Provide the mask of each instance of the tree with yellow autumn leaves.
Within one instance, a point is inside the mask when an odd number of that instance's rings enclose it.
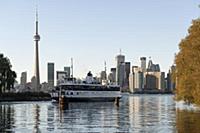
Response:
[[[188,103],[193,103],[199,105],[200,105],[200,19],[197,19],[192,21],[192,25],[190,27],[188,31],[188,35],[183,39],[181,41],[179,45],[180,52],[176,55],[175,64],[176,62],[176,96],[177,100],[183,100]]]

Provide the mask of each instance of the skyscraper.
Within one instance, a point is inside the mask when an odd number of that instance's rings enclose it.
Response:
[[[101,81],[103,80],[107,80],[107,76],[106,71],[101,71],[100,75]]]
[[[64,66],[64,71],[67,72],[66,78],[70,78],[71,76],[71,68],[67,66],[65,68]]]
[[[123,54],[122,56],[120,52],[120,56],[119,54],[116,58],[117,65],[116,70],[116,81],[119,86],[120,84],[120,87],[124,87],[125,79],[125,57]]]
[[[27,72],[23,72],[22,71],[20,80],[21,82],[20,83],[21,85],[25,85],[27,82]]]
[[[135,82],[134,73],[131,72],[129,75],[129,91],[133,93],[135,88]]]
[[[40,87],[40,80],[39,65],[39,45],[38,47],[40,39],[40,35],[38,33],[38,13],[36,9],[36,32],[34,36],[35,46],[35,75],[34,73],[35,81],[35,89],[34,87],[35,91],[39,91]]]
[[[140,70],[142,69],[138,67],[134,67],[134,84],[135,88],[140,89],[144,88],[144,73]]]
[[[142,72],[146,72],[146,57],[142,57],[140,58],[141,62],[141,66]]]
[[[113,83],[116,83],[116,68],[111,68],[112,80]]]
[[[129,76],[131,67],[131,63],[129,62],[125,62],[125,87],[129,88]]]
[[[159,64],[153,64],[153,61],[150,59],[148,63],[148,66],[147,71],[150,72],[160,72],[160,68]]]
[[[49,87],[54,87],[54,63],[48,63],[48,76],[47,74],[48,79],[48,83]]]

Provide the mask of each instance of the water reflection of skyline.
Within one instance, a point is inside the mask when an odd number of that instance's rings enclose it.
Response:
[[[155,95],[136,95],[133,97],[129,97],[129,115],[131,126],[131,128],[135,129],[139,131],[156,132],[166,132],[173,131],[174,127],[173,128],[173,123],[175,120],[175,112],[174,108],[175,104],[171,99],[169,96],[164,96],[155,98]]]
[[[73,132],[178,132],[195,131],[200,130],[199,126],[200,122],[200,113],[194,112],[176,110],[175,105],[172,96],[168,95],[154,96],[156,95],[135,95],[133,96],[125,96],[121,99],[120,106],[116,107],[113,103],[70,103],[68,109],[60,110],[59,104],[53,104],[50,102],[17,103],[6,103],[0,104],[0,132],[18,132],[22,133],[31,132],[66,132],[64,131]]]

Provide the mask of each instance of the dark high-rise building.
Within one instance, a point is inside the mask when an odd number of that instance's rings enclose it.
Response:
[[[107,80],[107,76],[106,71],[101,71],[100,76],[101,82],[103,80]]]
[[[36,32],[34,36],[35,46],[35,74],[34,75],[35,79],[35,83],[34,87],[35,91],[39,91],[40,87],[40,80],[39,65],[39,48],[38,44],[39,46],[40,36],[38,32],[38,13],[36,10]]]
[[[112,82],[115,83],[116,83],[116,68],[111,68],[112,78]]]
[[[140,58],[141,62],[141,66],[142,72],[146,72],[146,57],[142,57]]]
[[[146,84],[145,84],[147,89],[158,89],[158,84],[157,86],[158,82],[157,84],[158,80],[155,75],[151,75],[147,74],[146,77]]]
[[[166,83],[167,81],[166,85],[166,89],[169,91],[173,91],[175,88],[175,82],[172,77],[172,76],[175,71],[176,67],[174,65],[172,66],[171,67],[168,73],[167,74]]]
[[[124,87],[125,81],[125,56],[120,53],[121,54],[117,56],[116,59],[117,64],[116,69],[116,82],[119,86],[120,84],[120,87]]]
[[[48,84],[50,87],[54,87],[54,63],[48,63],[47,68],[48,66],[48,73],[47,71],[48,75],[47,76],[48,80]]]
[[[125,85],[128,89],[129,85],[129,76],[131,67],[131,63],[129,62],[125,62]]]
[[[66,77],[66,78],[70,78],[71,76],[71,68],[67,66],[65,68],[64,66],[64,71],[67,72]]]

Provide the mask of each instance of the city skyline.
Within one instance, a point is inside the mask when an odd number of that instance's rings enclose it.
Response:
[[[199,11],[197,1],[187,2],[188,1],[164,2],[158,2],[152,1],[144,5],[144,1],[135,3],[131,1],[124,2],[116,1],[102,1],[95,2],[93,1],[75,2],[61,1],[46,1],[38,2],[40,17],[40,35],[43,36],[39,45],[40,49],[40,62],[41,80],[42,82],[47,81],[47,62],[55,62],[55,70],[62,70],[64,66],[70,66],[70,60],[72,56],[74,60],[74,72],[76,77],[84,77],[90,69],[94,75],[100,72],[104,69],[104,61],[107,61],[107,68],[116,67],[115,56],[119,54],[119,49],[122,48],[122,54],[126,56],[126,61],[130,61],[132,65],[139,65],[139,58],[143,56],[147,57],[151,56],[153,60],[161,65],[161,69],[166,72],[173,63],[174,53],[178,51],[178,45],[181,39],[187,35],[187,30],[193,19],[197,18]],[[27,1],[21,0],[17,2],[6,1],[0,3],[1,7],[0,9],[2,21],[0,23],[1,28],[3,32],[0,32],[1,37],[0,42],[1,53],[10,58],[13,68],[18,73],[18,82],[20,77],[20,73],[24,71],[28,71],[28,80],[29,82],[34,73],[34,42],[32,36],[34,35],[35,5],[35,1]],[[172,8],[171,12],[166,9]],[[173,16],[167,16],[173,13]],[[15,47],[15,45],[19,45],[19,47]],[[157,13],[159,11],[162,13]]]

